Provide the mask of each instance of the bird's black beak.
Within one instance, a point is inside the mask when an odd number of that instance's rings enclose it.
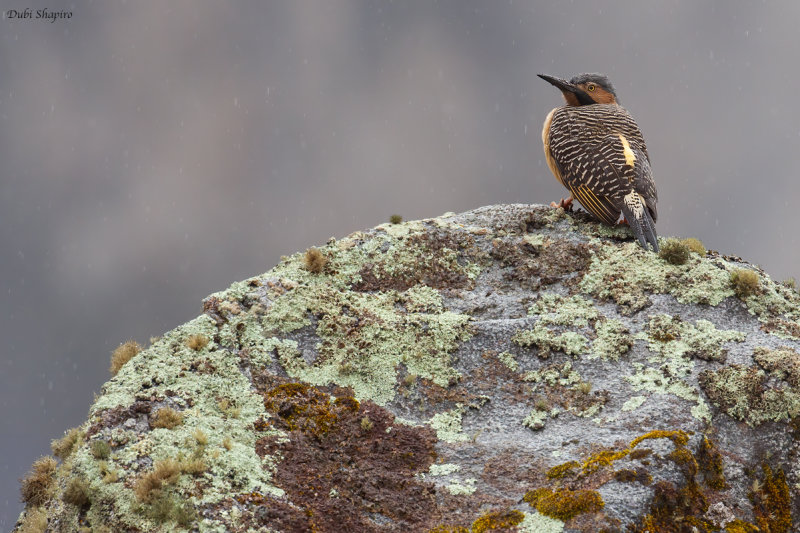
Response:
[[[596,103],[587,93],[575,85],[563,79],[543,74],[537,74],[537,76],[560,89],[565,96],[569,93],[573,94],[581,105],[587,105]]]
[[[547,75],[541,74],[537,74],[537,76],[553,85],[558,88],[562,91],[567,91],[573,93],[578,89],[567,81],[563,79]]]

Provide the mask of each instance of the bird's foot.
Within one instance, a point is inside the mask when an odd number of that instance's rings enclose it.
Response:
[[[570,196],[566,199],[562,198],[559,203],[553,202],[550,203],[550,206],[554,208],[562,208],[566,211],[572,211],[572,206],[573,198],[574,197]]]

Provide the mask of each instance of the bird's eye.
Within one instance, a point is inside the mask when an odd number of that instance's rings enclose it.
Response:
[[[593,84],[588,84],[587,88],[589,92],[590,91],[594,91],[595,89],[595,85]]]

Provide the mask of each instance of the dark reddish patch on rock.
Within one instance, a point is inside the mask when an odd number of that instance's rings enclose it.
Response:
[[[280,454],[282,458],[275,471],[274,482],[285,491],[290,503],[307,517],[306,528],[300,530],[364,532],[381,531],[424,531],[438,515],[434,487],[415,478],[415,474],[427,470],[435,458],[435,434],[432,429],[395,425],[393,414],[371,402],[359,403],[350,395],[330,396],[318,388],[298,383],[284,383],[264,392],[265,406],[273,417],[273,426],[288,432],[288,443],[283,438],[265,437],[256,442],[256,452],[261,456]]]
[[[505,241],[497,239],[493,243],[493,248],[490,253],[491,257],[500,262],[504,266],[512,268],[503,275],[506,280],[518,283],[523,287],[537,290],[542,286],[562,282],[568,284],[579,282],[589,264],[591,256],[590,248],[586,244],[563,241],[549,245],[535,246],[523,241]]]
[[[362,280],[352,286],[352,290],[365,292],[393,290],[404,291],[419,284],[438,289],[454,289],[471,288],[474,283],[465,273],[463,265],[475,257],[468,257],[469,251],[474,249],[474,239],[471,235],[446,231],[427,230],[426,232],[408,237],[403,245],[408,249],[404,253],[415,257],[414,262],[406,264],[407,268],[401,268],[396,264],[391,265],[391,274],[387,269],[383,259],[379,258],[365,264],[359,273]],[[451,257],[454,252],[456,257]]]
[[[103,410],[98,414],[99,418],[95,423],[91,425],[87,431],[87,437],[90,437],[105,428],[111,428],[119,425],[131,418],[137,418],[142,415],[149,415],[152,407],[152,402],[144,400],[137,400],[128,407],[119,407]],[[153,401],[158,400],[154,397]]]

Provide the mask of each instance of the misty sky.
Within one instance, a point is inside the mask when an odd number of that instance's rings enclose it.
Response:
[[[541,122],[562,97],[536,73],[568,77],[581,72],[605,72],[645,134],[659,193],[659,235],[701,238],[707,247],[760,264],[776,279],[800,275],[800,178],[800,140],[798,2],[657,2],[408,1],[112,1],[61,3],[0,0],[3,11],[27,8],[72,11],[69,20],[0,20],[0,467],[0,530],[10,529],[20,509],[17,482],[37,456],[49,452],[49,441],[85,419],[94,394],[107,379],[110,350],[130,337],[142,343],[200,314],[203,296],[273,267],[281,256],[381,223],[395,212],[413,220],[498,203],[548,203],[566,195],[547,168],[541,148]]]

